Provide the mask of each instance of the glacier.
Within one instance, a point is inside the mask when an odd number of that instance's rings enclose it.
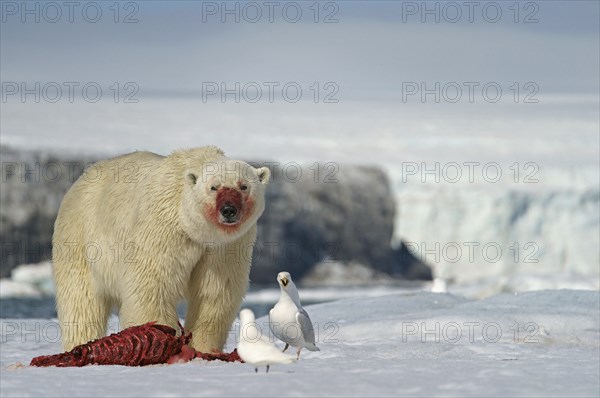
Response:
[[[554,288],[600,288],[600,192],[596,190],[539,190],[535,191],[462,189],[447,190],[408,187],[397,193],[397,210],[394,237],[403,240],[417,257],[433,267],[435,275],[456,285],[473,285],[478,283],[483,287],[474,295],[485,296],[504,291],[518,291]]]

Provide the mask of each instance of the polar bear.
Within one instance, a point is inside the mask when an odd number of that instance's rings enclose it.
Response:
[[[64,350],[106,335],[109,312],[116,306],[122,328],[153,321],[178,328],[177,303],[184,299],[189,302],[184,327],[193,333],[192,347],[201,351],[222,350],[227,334],[247,290],[252,252],[256,237],[256,222],[265,209],[264,193],[271,176],[268,168],[255,168],[243,162],[227,158],[219,148],[209,146],[173,152],[167,157],[148,152],[136,152],[99,162],[87,168],[66,194],[61,204],[54,228],[53,243],[53,268],[56,287],[56,303]]]

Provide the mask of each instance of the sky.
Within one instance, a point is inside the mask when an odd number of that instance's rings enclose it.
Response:
[[[402,82],[480,82],[496,82],[507,87],[514,82],[535,82],[542,93],[597,93],[599,81],[599,3],[593,1],[484,2],[395,2],[391,1],[293,2],[243,2],[148,1],[128,2],[80,2],[71,9],[60,2],[2,2],[2,82],[131,81],[139,85],[140,95],[158,92],[183,92],[196,96],[206,82],[335,82],[348,99],[401,99]]]

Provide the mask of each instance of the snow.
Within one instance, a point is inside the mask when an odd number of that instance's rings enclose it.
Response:
[[[36,284],[43,284],[50,278],[52,278],[52,268],[51,263],[48,261],[37,264],[25,264],[18,266],[11,271],[12,280],[19,282],[24,282]]]
[[[600,293],[592,291],[562,290],[547,290],[518,294],[502,294],[478,301],[457,295],[420,292],[396,293],[367,298],[359,297],[305,307],[314,322],[320,352],[306,352],[296,365],[273,366],[270,372],[255,374],[252,366],[241,364],[195,361],[185,364],[139,368],[89,366],[82,368],[14,368],[15,362],[28,363],[33,356],[60,352],[55,320],[0,320],[1,340],[0,366],[2,370],[0,393],[3,397],[24,396],[389,396],[599,396],[600,389]],[[238,325],[235,323],[227,343],[227,350],[234,348]],[[268,332],[264,317],[257,320],[263,331]]]
[[[31,283],[25,282],[20,282],[14,281],[8,278],[2,278],[0,281],[0,298],[34,297],[37,298],[42,296],[42,293],[37,289]]]
[[[52,264],[48,261],[37,264],[23,264],[16,267],[11,271],[11,278],[0,278],[0,298],[17,297],[41,297],[45,295],[53,295],[55,290],[52,272]]]

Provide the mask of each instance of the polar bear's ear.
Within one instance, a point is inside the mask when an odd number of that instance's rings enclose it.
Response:
[[[270,170],[266,167],[261,167],[256,170],[259,181],[263,184],[266,184],[270,182]]]
[[[186,181],[192,186],[196,184],[197,180],[197,175],[193,173],[188,173],[186,176]]]

